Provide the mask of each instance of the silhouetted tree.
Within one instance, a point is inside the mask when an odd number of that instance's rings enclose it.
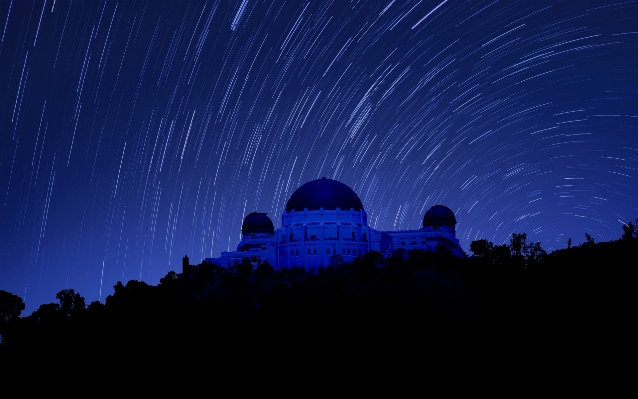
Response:
[[[105,305],[99,301],[93,301],[88,305],[87,309],[86,309],[88,313],[95,314],[99,314],[103,312],[105,307]]]
[[[267,259],[262,263],[260,261],[255,271],[255,277],[260,280],[264,280],[272,278],[274,274],[274,269],[270,264]]]
[[[118,281],[114,287],[114,294],[106,297],[106,306],[120,317],[128,318],[133,321],[138,322],[142,322],[141,318],[150,314],[155,311],[157,305],[158,287],[149,285],[145,282],[133,280],[129,280],[125,286]]]
[[[470,250],[474,256],[480,258],[484,258],[488,257],[491,252],[493,251],[494,247],[493,243],[488,241],[485,239],[479,239],[481,240],[472,241],[470,245]]]
[[[380,281],[396,284],[401,284],[406,282],[413,273],[416,266],[406,261],[405,257],[407,250],[400,248],[394,251],[384,266],[379,272],[379,277]]]
[[[528,254],[528,249],[529,249],[527,241],[527,237],[526,233],[522,233],[518,234],[513,232],[510,240],[510,244],[509,248],[512,256],[521,256],[526,257]]]
[[[638,217],[636,220],[636,224],[630,222],[624,225],[623,226],[623,234],[620,239],[626,240],[634,238],[638,238]]]
[[[160,279],[160,284],[171,284],[171,282],[179,280],[177,274],[173,271],[169,271],[165,277],[161,278]]]
[[[511,257],[511,253],[510,248],[505,244],[501,244],[503,245],[494,246],[491,256],[492,263],[496,265],[504,265],[508,263]]]
[[[9,330],[9,324],[14,323],[19,317],[22,311],[25,307],[23,300],[18,296],[4,290],[0,290],[0,346],[5,345],[7,331]]]
[[[507,264],[511,261],[511,248],[504,244],[500,245],[496,245],[484,239],[472,241],[470,245],[470,249],[473,253],[475,258],[480,260],[482,262],[495,266],[499,266]]]
[[[423,266],[431,262],[432,258],[432,254],[430,251],[426,251],[421,249],[413,249],[409,250],[407,254],[409,262],[416,264],[414,265]]]
[[[528,267],[532,264],[541,262],[546,254],[545,250],[541,246],[540,242],[535,243],[528,241],[526,233],[512,233],[509,248],[511,257],[515,264],[521,265],[524,267]]]
[[[380,252],[374,251],[366,253],[362,256],[357,257],[353,263],[354,268],[356,275],[357,280],[367,283],[371,283],[375,281],[378,270],[377,264],[383,260],[383,256]]]
[[[332,255],[330,258],[330,264],[328,264],[332,267],[342,267],[345,263],[345,262],[342,255]]]
[[[18,318],[25,307],[23,300],[18,296],[4,290],[0,290],[0,325],[6,324],[13,320]]]
[[[381,253],[377,251],[371,251],[364,254],[364,260],[369,261],[376,264],[383,261],[384,258],[382,253]]]
[[[546,256],[546,251],[541,247],[541,243],[539,242],[535,242],[537,243],[529,244],[528,249],[528,256],[527,261],[539,262],[543,261],[545,256]]]
[[[61,318],[66,319],[70,319],[75,317],[85,310],[85,300],[79,293],[75,293],[74,289],[68,289],[60,291],[56,295],[56,297],[59,301],[59,310]]]
[[[29,316],[30,318],[40,325],[44,325],[57,323],[60,319],[59,304],[53,303],[43,304],[35,311]]]
[[[591,246],[595,245],[595,242],[593,238],[587,233],[585,233],[586,241],[586,242],[581,245],[587,246]]]
[[[439,243],[436,248],[432,257],[433,261],[433,266],[440,268],[456,268],[458,258],[452,254],[451,250],[446,246],[441,243]]]
[[[248,258],[243,258],[240,262],[236,262],[234,266],[236,271],[237,276],[249,277],[253,272],[253,267],[254,269],[253,262]],[[257,260],[255,257],[255,261]]]

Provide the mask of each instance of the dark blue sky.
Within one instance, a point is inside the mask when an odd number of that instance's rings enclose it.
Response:
[[[587,232],[598,242],[620,238],[622,223],[638,218],[638,1],[344,1],[51,1],[1,0],[0,9],[0,288],[26,298],[27,314],[65,288],[75,288],[89,301],[106,298],[118,280],[138,279],[154,284],[170,270],[179,270],[182,255],[189,254],[193,263],[237,246],[243,216],[254,211],[267,212],[279,228],[281,211],[292,192],[305,182],[324,176],[342,181],[357,191],[368,213],[371,226],[384,230],[418,228],[427,208],[444,203],[456,212],[458,237],[466,250],[473,239],[485,238],[503,244],[513,232],[523,232],[549,250],[584,241]]]

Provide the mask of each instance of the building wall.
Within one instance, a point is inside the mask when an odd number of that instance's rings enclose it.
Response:
[[[329,265],[333,256],[340,255],[344,261],[351,261],[356,257],[372,250],[378,250],[378,242],[379,238],[375,231],[367,226],[367,215],[365,211],[345,210],[318,210],[310,211],[306,209],[302,211],[293,210],[282,214],[282,227],[277,230],[277,268],[300,266],[310,270]]]
[[[416,249],[435,251],[438,245],[442,245],[449,249],[454,255],[462,257],[466,256],[455,236],[455,226],[427,226],[418,230],[378,231],[367,226],[367,215],[365,211],[345,210],[323,210],[310,211],[306,210],[300,211],[282,212],[282,227],[276,230],[274,234],[260,233],[243,235],[235,252],[223,252],[219,258],[205,260],[225,267],[245,258],[259,258],[262,262],[266,260],[276,269],[297,267],[303,267],[311,271],[330,265],[333,256],[339,255],[343,261],[348,262],[370,251],[378,251],[389,257],[397,249],[411,250]]]
[[[276,240],[274,234],[262,233],[254,233],[250,234],[242,234],[242,239],[238,245],[236,251],[229,252],[223,251],[219,258],[207,258],[205,260],[223,267],[231,266],[236,261],[240,262],[245,258],[251,259],[258,258],[263,262],[267,259],[272,266],[276,266]]]
[[[391,244],[386,250],[385,256],[390,255],[394,250],[403,249],[407,252],[414,249],[429,251],[435,251],[439,245],[443,246],[451,251],[455,255],[461,257],[467,256],[461,248],[458,240],[455,236],[455,231],[454,226],[427,226],[418,230],[410,230],[390,231],[386,232],[391,238]]]

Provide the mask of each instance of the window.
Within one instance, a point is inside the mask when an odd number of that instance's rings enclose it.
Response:
[[[363,241],[367,241],[367,238],[366,233],[363,233],[362,235],[362,239]]]
[[[299,250],[296,250],[296,256],[299,256]]]
[[[343,250],[343,255],[347,254],[346,253],[346,251],[344,248]]]
[[[311,253],[311,251],[309,248],[308,250],[308,255],[312,254]]]
[[[294,256],[294,251],[293,250],[289,251],[291,252],[291,256]]]
[[[333,255],[336,255],[336,250],[337,249],[333,248]]]
[[[317,251],[316,248],[312,251],[314,251],[314,255],[317,255]]]
[[[350,255],[350,250],[348,247],[347,253],[348,251],[348,255]]]
[[[327,252],[327,254],[330,255],[330,250],[328,247]]]

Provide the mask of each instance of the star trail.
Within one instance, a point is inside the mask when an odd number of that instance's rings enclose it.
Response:
[[[372,227],[382,230],[418,228],[428,207],[444,203],[457,214],[457,236],[466,251],[471,241],[484,238],[499,244],[507,242],[513,232],[524,232],[549,251],[585,241],[586,232],[598,242],[619,239],[623,223],[638,218],[638,1],[463,1],[459,0],[307,1],[5,1],[0,2],[0,87],[0,288],[24,296],[28,314],[66,288],[73,288],[90,301],[106,298],[116,281],[141,280],[154,284],[170,270],[179,271],[185,253],[195,262],[235,248],[245,214],[266,211],[277,227],[288,197],[304,182],[326,176],[349,185],[360,195]]]

